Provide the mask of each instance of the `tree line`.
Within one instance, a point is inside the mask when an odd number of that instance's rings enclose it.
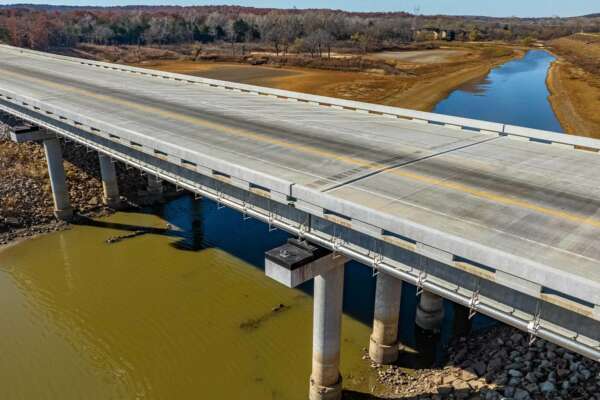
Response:
[[[113,7],[104,8],[31,6],[11,7],[0,7],[0,41],[14,45],[42,50],[51,47],[73,47],[80,43],[107,45],[167,45],[198,42],[205,43],[254,43],[268,46],[278,54],[294,51],[320,55],[327,53],[336,45],[354,46],[364,52],[386,46],[418,40],[429,40],[428,36],[419,36],[417,32],[430,32],[445,30],[462,33],[456,37],[462,40],[501,40],[505,41],[546,40],[582,31],[600,32],[600,18],[596,16],[572,18],[549,18],[535,19],[433,16],[420,16],[403,13],[354,13],[331,10],[280,10],[237,7]]]

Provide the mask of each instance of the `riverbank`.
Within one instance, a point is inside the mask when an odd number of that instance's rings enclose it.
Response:
[[[60,230],[66,229],[70,224],[54,219],[52,195],[43,147],[37,143],[16,144],[5,137],[0,137],[0,246],[5,245],[21,238],[28,238]],[[102,205],[102,196],[103,192],[97,153],[88,151],[83,147],[79,147],[72,143],[62,143],[71,204],[75,212],[75,219],[83,217],[93,218],[109,214],[114,211]],[[119,183],[125,206],[134,207],[139,200],[139,192],[145,189],[145,182],[137,171],[117,167]]]
[[[495,44],[487,45],[456,46],[442,50],[424,50],[411,53],[410,62],[400,58],[377,58],[378,62],[386,62],[395,73],[386,73],[382,70],[366,68],[357,72],[342,71],[331,68],[305,68],[277,65],[254,65],[245,63],[181,60],[148,60],[130,65],[165,71],[206,77],[319,95],[413,109],[430,112],[436,104],[457,88],[471,81],[483,78],[494,68],[515,58],[522,57],[526,51],[521,48]],[[437,62],[431,62],[430,51],[436,51]],[[439,57],[440,51],[448,51],[448,57]]]
[[[518,400],[565,399],[600,400],[600,364],[573,353],[543,340],[537,340],[530,345],[528,335],[506,326],[498,326],[487,331],[465,337],[456,338],[448,349],[448,361],[440,368],[411,371],[395,366],[370,365],[377,371],[378,381],[384,388],[379,398],[396,399],[453,399],[490,400],[511,399]]]
[[[547,82],[548,88],[551,94],[549,98],[553,108],[564,129],[567,133],[596,138],[600,138],[600,85],[600,35],[579,34],[549,42],[550,50],[558,59],[552,66],[549,72]]]

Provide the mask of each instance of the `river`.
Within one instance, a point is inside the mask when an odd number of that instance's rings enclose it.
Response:
[[[3,329],[0,344],[0,399],[100,399],[117,398],[140,399],[188,398],[227,399],[305,399],[310,371],[312,302],[310,282],[292,291],[266,278],[262,270],[264,252],[284,242],[288,235],[253,220],[244,221],[241,215],[229,209],[218,209],[214,202],[184,196],[152,209],[123,213],[75,226],[69,230],[36,238],[0,251],[0,325]],[[512,61],[492,71],[486,79],[458,89],[436,107],[436,112],[492,120],[561,131],[548,103],[544,77],[553,58],[543,51],[530,51],[523,59]],[[377,387],[372,371],[362,357],[369,341],[375,282],[370,270],[350,262],[346,274],[341,365],[345,388],[363,393]],[[404,285],[402,308],[402,342],[411,348],[415,346],[414,332],[415,288]],[[447,303],[442,340],[451,337],[453,307]],[[108,238],[137,231],[144,234],[113,244],[106,244]],[[474,323],[477,328],[491,322],[479,316]]]
[[[556,58],[544,50],[531,50],[521,59],[513,60],[494,69],[483,79],[470,82],[454,91],[445,99],[438,103],[432,112],[490,121],[558,132],[563,132],[560,123],[553,111],[548,98],[550,94],[546,82],[549,67]]]

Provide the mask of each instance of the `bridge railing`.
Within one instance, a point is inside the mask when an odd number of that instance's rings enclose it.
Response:
[[[529,141],[560,146],[573,149],[600,153],[600,140],[588,137],[564,134],[492,122],[425,112],[395,107],[308,94],[212,79],[123,65],[83,59],[47,53],[4,45],[0,45],[0,48],[19,53],[23,53],[100,68],[158,78],[211,86],[233,91],[278,98],[290,101],[298,101],[319,106],[323,106],[407,120],[418,123],[437,125],[487,134],[506,136],[512,139]]]

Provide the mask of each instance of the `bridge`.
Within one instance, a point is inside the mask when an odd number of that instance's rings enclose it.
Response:
[[[45,146],[57,217],[68,219],[71,214],[59,140],[71,140],[99,153],[106,203],[118,201],[114,162],[122,162],[148,174],[150,187],[163,180],[237,210],[247,218],[254,218],[299,237],[266,254],[266,274],[291,287],[315,278],[313,369],[310,382],[311,399],[338,398],[341,384],[339,372],[340,324],[344,263],[352,258],[377,274],[375,317],[369,349],[372,360],[381,363],[393,362],[398,355],[397,336],[401,282],[417,285],[420,296],[416,323],[424,329],[436,329],[442,316],[442,298],[467,307],[472,315],[479,312],[536,336],[600,361],[600,140],[486,122],[175,74],[0,46],[0,110],[30,125],[11,132],[14,141],[40,140]]]

